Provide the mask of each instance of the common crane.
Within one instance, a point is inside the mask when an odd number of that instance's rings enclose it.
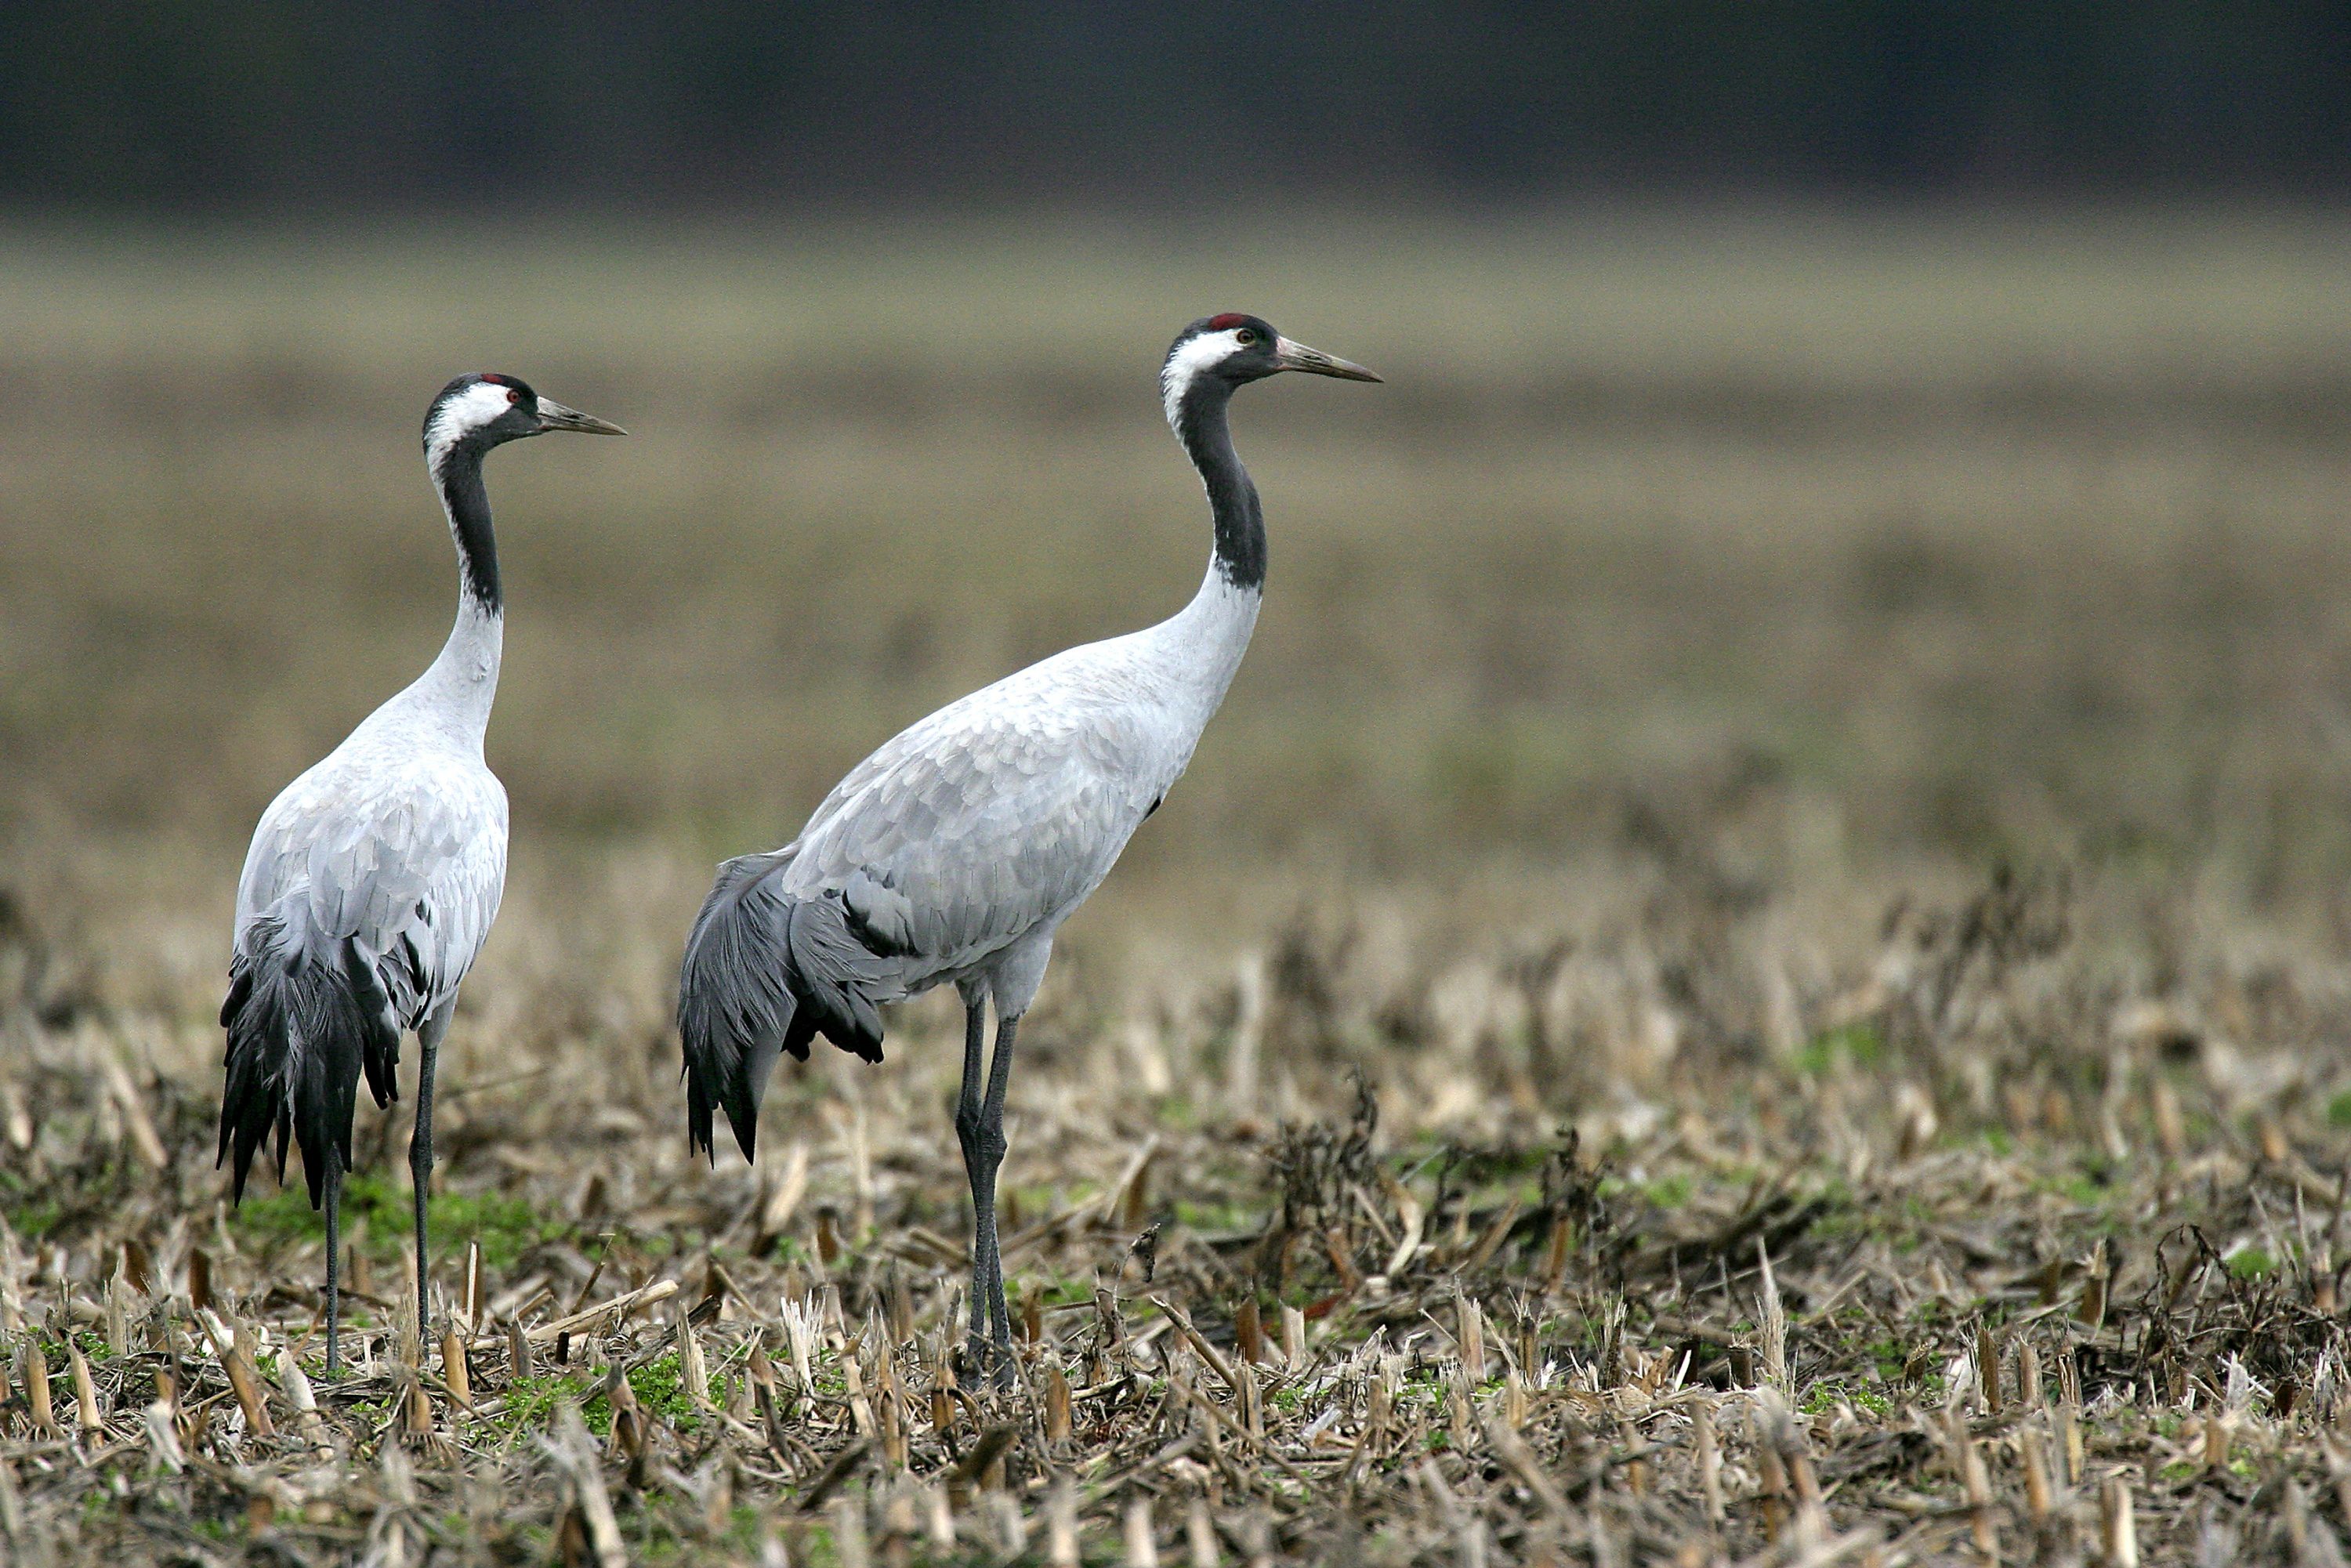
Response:
[[[1160,373],[1165,418],[1203,477],[1213,520],[1213,551],[1203,583],[1186,609],[1148,630],[1064,651],[943,708],[898,735],[849,773],[784,848],[726,862],[687,940],[678,1000],[691,1149],[714,1154],[712,1107],[723,1107],[746,1159],[753,1157],[759,1104],[779,1053],[804,1061],[818,1032],[870,1062],[883,1060],[879,1006],[949,982],[967,1010],[963,1076],[955,1120],[975,1210],[969,1358],[1008,1375],[1010,1337],[995,1216],[996,1177],[1006,1146],[1001,1123],[1017,1025],[1039,990],[1058,927],[1103,880],[1131,835],[1180,776],[1238,667],[1260,606],[1267,556],[1259,497],[1229,440],[1228,406],[1238,387],[1289,370],[1371,382],[1371,371],[1287,340],[1257,316],[1224,314],[1193,322],[1173,342]],[[983,1079],[985,1011],[992,999],[998,1027]]]
[[[440,654],[418,680],[374,711],[336,749],[288,785],[262,814],[239,881],[229,990],[220,1016],[228,1036],[218,1160],[233,1159],[233,1197],[240,1201],[254,1153],[274,1132],[281,1182],[289,1136],[300,1151],[311,1203],[327,1213],[327,1375],[338,1372],[340,1196],[350,1160],[357,1087],[362,1073],[379,1107],[394,1099],[400,1034],[413,1030],[421,1052],[413,1145],[419,1332],[427,1326],[427,1211],[434,1065],[462,979],[484,942],[500,903],[507,843],[507,796],[484,761],[483,742],[501,662],[503,601],[483,462],[496,444],[549,432],[624,434],[619,427],[543,398],[512,376],[470,373],[450,382],[432,402],[423,428],[423,451],[455,542],[462,576],[455,625]]]

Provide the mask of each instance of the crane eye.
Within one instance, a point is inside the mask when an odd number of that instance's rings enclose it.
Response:
[[[1236,344],[1244,347],[1250,346],[1258,340],[1259,334],[1252,329],[1244,328],[1238,330],[1236,334]]]
[[[522,393],[517,390],[510,390],[508,393],[508,401],[510,404],[518,405],[522,400]]]

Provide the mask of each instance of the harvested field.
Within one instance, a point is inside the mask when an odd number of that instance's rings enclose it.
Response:
[[[1001,235],[909,252],[854,234],[784,302],[731,277],[738,251],[604,247],[579,264],[602,320],[492,299],[445,323],[434,272],[402,246],[140,251],[76,269],[68,235],[0,254],[0,300],[31,317],[0,458],[0,1520],[20,1563],[2337,1563],[2351,1533],[2351,1400],[2341,1282],[2351,1141],[2351,814],[2343,304],[2331,228],[2153,220],[2043,234],[1920,223],[1892,239],[1733,219],[1480,235],[1374,225],[1325,301],[1273,319],[1391,377],[1359,399],[1269,393],[1235,420],[1267,497],[1275,563],[1260,643],[1188,779],[1065,936],[1014,1073],[1004,1201],[1020,1375],[1000,1392],[955,1372],[968,1215],[950,1119],[961,1019],[938,996],[897,1010],[882,1067],[829,1051],[777,1077],[755,1166],[687,1160],[669,1001],[679,940],[717,856],[778,841],[842,767],[903,721],[1022,659],[1172,607],[1197,571],[1197,497],[1152,416],[1147,351],[1200,297],[1295,277],[1296,257],[1161,263],[1098,235],[1058,272]],[[321,1380],[319,1233],[294,1173],[231,1210],[213,1160],[228,904],[244,833],[274,789],[429,657],[446,615],[447,560],[408,442],[409,404],[481,356],[638,434],[591,458],[530,448],[492,467],[516,617],[492,750],[517,809],[508,899],[443,1058],[431,1324],[405,1322],[405,1106],[361,1110],[344,1382]],[[988,326],[1059,286],[1062,347]]]

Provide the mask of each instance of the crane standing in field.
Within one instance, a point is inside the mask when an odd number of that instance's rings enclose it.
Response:
[[[426,1218],[434,1065],[461,982],[487,934],[501,898],[507,838],[507,798],[482,753],[501,659],[503,601],[483,465],[491,447],[551,431],[621,435],[620,428],[542,398],[512,376],[462,375],[435,397],[423,425],[423,450],[448,517],[462,570],[456,622],[439,656],[417,681],[377,709],[338,747],[287,787],[262,815],[239,879],[230,989],[220,1015],[228,1038],[218,1157],[233,1157],[233,1194],[240,1200],[254,1153],[274,1131],[282,1181],[289,1132],[300,1153],[312,1206],[326,1208],[328,1375],[339,1370],[339,1199],[350,1156],[356,1090],[362,1072],[379,1107],[395,1098],[399,1035],[413,1029],[422,1048],[411,1165],[414,1186],[419,1332],[428,1323]]]
[[[963,1073],[956,1121],[975,1208],[969,1355],[1008,1373],[1010,1337],[994,1212],[996,1176],[1006,1147],[1001,1121],[1017,1025],[1040,988],[1057,928],[1104,879],[1130,836],[1179,777],[1238,667],[1260,606],[1267,553],[1259,497],[1228,437],[1228,402],[1238,387],[1287,370],[1374,382],[1371,371],[1288,340],[1255,316],[1220,315],[1192,323],[1173,343],[1160,374],[1166,418],[1204,479],[1214,523],[1212,557],[1202,586],[1184,611],[1148,630],[1062,652],[941,709],[884,744],[833,789],[789,845],[726,862],[687,940],[678,1001],[692,1149],[714,1152],[712,1108],[723,1107],[747,1159],[753,1156],[759,1104],[779,1053],[804,1060],[817,1032],[870,1062],[883,1060],[879,1005],[953,982],[967,1013]],[[998,1028],[983,1083],[984,1015],[992,998]]]

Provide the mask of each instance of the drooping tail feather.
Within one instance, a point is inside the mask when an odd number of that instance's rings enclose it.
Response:
[[[810,899],[784,894],[777,884],[793,852],[789,849],[725,862],[689,936],[681,972],[677,1012],[687,1091],[690,1151],[715,1156],[713,1107],[723,1108],[747,1160],[754,1156],[758,1110],[773,1064],[786,1051],[803,1061],[817,1032],[868,1061],[882,1061],[883,1025],[869,991],[882,979],[886,968],[872,947],[858,938],[837,893]]]
[[[353,938],[321,937],[308,926],[300,904],[271,909],[241,933],[220,1021],[227,1032],[226,1075],[216,1165],[232,1159],[233,1199],[240,1201],[253,1155],[275,1132],[277,1175],[283,1181],[289,1137],[301,1153],[312,1207],[321,1205],[329,1162],[349,1170],[357,1086],[362,1074],[379,1107],[396,1093],[399,1023],[371,957]]]

